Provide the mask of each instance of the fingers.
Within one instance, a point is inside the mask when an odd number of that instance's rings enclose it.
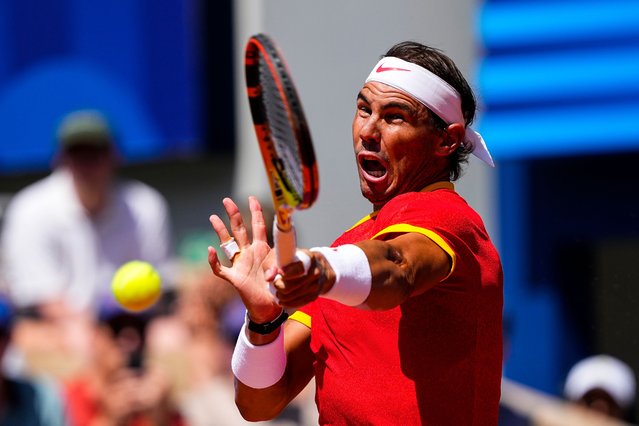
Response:
[[[321,290],[321,285],[320,281],[306,281],[292,282],[288,281],[284,284],[283,280],[280,279],[274,282],[275,296],[281,306],[296,308],[303,306],[317,299]]]
[[[221,243],[227,242],[232,239],[224,223],[219,216],[215,215],[210,215],[209,220]]]
[[[213,273],[217,276],[225,280],[230,282],[229,268],[223,265],[220,260],[217,253],[216,249],[210,246],[208,248],[208,262],[210,266]]]
[[[282,267],[283,274],[288,277],[294,277],[304,275],[306,275],[309,270],[311,266],[312,260],[312,255],[310,251],[303,249],[296,249],[294,256],[292,260],[289,264]]]
[[[264,277],[267,282],[273,282],[275,279],[278,273],[278,269],[276,266],[272,266],[265,269],[264,273]]]
[[[227,244],[234,239],[240,249],[244,248],[251,244],[249,237],[249,233],[244,223],[240,210],[234,201],[229,198],[224,198],[223,203],[229,219],[229,223],[231,231],[228,230],[223,220],[218,215],[211,215],[209,219],[222,245]],[[257,198],[251,196],[249,199],[249,206],[251,214],[251,226],[253,234],[253,240],[267,242],[267,229],[263,214],[262,208]]]
[[[216,215],[210,215],[209,220],[214,229],[217,234],[220,241],[220,247],[224,252],[227,258],[232,261],[242,248],[249,246],[250,242],[248,238],[248,233],[244,225],[240,211],[237,205],[229,198],[224,198],[223,204],[229,218],[232,235],[220,217]],[[260,208],[258,203],[256,208]]]
[[[240,210],[233,200],[229,198],[223,198],[223,204],[226,210],[229,220],[231,231],[240,249],[245,248],[250,245],[248,233],[243,221],[243,219]]]
[[[262,208],[259,202],[255,197],[251,196],[249,199],[249,207],[251,214],[251,223],[253,235],[253,240],[267,241],[267,230],[263,215]]]
[[[216,251],[213,247],[209,246],[208,249],[208,262],[214,274],[218,276],[221,276],[222,272],[222,266],[217,255]]]
[[[296,261],[284,267],[282,271],[284,274],[283,278],[275,281],[273,285],[276,292],[276,296],[282,306],[297,307],[302,306],[316,299],[322,292],[323,286],[325,282],[325,277],[321,272],[321,268],[318,268],[316,264],[312,264],[307,273],[304,263],[300,261]]]

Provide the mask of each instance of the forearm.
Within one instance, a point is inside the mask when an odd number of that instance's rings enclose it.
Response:
[[[286,393],[286,387],[279,382],[271,387],[264,389],[256,389],[245,385],[236,378],[235,381],[235,403],[240,413],[245,420],[253,422],[272,420],[278,416],[292,399]]]
[[[351,306],[358,306],[365,309],[382,310],[394,308],[410,297],[423,292],[440,282],[450,271],[450,259],[446,253],[429,239],[421,235],[408,235],[401,236],[389,241],[367,240],[353,245],[362,251],[358,256],[355,250],[343,250],[348,246],[342,246],[336,250],[330,249],[311,250],[315,261],[320,265],[319,269],[325,276],[326,284],[321,292],[320,297],[330,298]],[[368,293],[360,304],[352,303],[349,293],[362,293],[367,288]],[[368,277],[358,271],[367,267],[370,272]]]
[[[275,418],[304,388],[313,376],[312,363],[312,354],[309,347],[310,331],[305,327],[294,321],[290,321],[269,335],[263,335],[242,329],[249,344],[257,348],[258,353],[249,353],[246,360],[250,363],[243,366],[238,366],[237,354],[238,350],[244,351],[248,348],[239,348],[242,344],[242,335],[239,336],[234,354],[233,369],[236,379],[236,404],[240,412],[245,419],[251,421],[261,421]],[[285,360],[283,369],[278,358],[277,349],[281,350]],[[259,353],[263,345],[267,345],[267,350]],[[272,371],[278,368],[282,368],[282,372]],[[281,345],[279,348],[270,345]]]
[[[389,309],[399,305],[409,298],[422,293],[441,282],[450,272],[451,261],[444,251],[425,237],[412,235],[413,241],[401,243],[400,241],[394,240],[390,242],[370,240],[358,244],[366,252],[371,269],[372,279],[372,289],[365,305],[371,309]]]

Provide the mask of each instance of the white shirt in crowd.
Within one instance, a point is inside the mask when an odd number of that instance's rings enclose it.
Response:
[[[16,194],[7,207],[3,225],[0,257],[6,285],[13,302],[20,307],[61,299],[78,309],[95,309],[100,298],[109,292],[111,279],[116,269],[126,261],[137,259],[151,262],[162,272],[167,273],[170,253],[170,223],[167,202],[156,190],[139,181],[123,181],[115,184],[108,207],[93,219],[86,214],[75,193],[70,174],[61,168],[47,177],[27,187]]]

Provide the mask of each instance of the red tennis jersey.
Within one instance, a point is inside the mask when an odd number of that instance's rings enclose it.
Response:
[[[442,426],[497,425],[502,365],[502,329],[503,277],[499,256],[487,233],[480,217],[454,190],[451,183],[440,183],[437,190],[400,195],[389,202],[375,215],[368,216],[336,240],[333,247],[375,238],[382,239],[389,233],[418,232],[428,236],[450,254],[453,261],[452,271],[446,279],[423,294],[413,297],[394,309],[383,311],[366,311],[321,298],[301,309],[292,319],[310,320],[311,332],[311,348],[315,355],[316,400],[322,425],[425,425]]]

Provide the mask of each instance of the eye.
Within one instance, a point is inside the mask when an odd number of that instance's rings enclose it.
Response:
[[[403,114],[399,113],[389,113],[384,116],[385,121],[389,122],[390,123],[400,123],[406,120]]]
[[[359,105],[357,106],[358,114],[361,116],[369,116],[371,113],[371,111],[369,107],[365,105]]]

